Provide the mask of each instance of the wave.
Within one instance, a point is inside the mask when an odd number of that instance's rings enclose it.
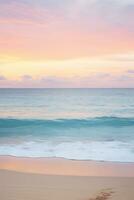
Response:
[[[61,157],[69,159],[84,160],[98,160],[113,161],[134,162],[134,118],[113,117],[103,116],[104,117],[99,117],[83,119],[57,119],[53,120],[39,119],[22,119],[4,118],[0,118],[0,155],[6,155],[30,157]]]
[[[130,118],[112,117],[94,117],[96,118],[78,119],[58,119],[54,120],[36,119],[21,119],[5,118],[1,118],[0,121],[0,128],[8,128],[27,127],[31,127],[42,126],[46,128],[52,128],[56,127],[61,128],[71,127],[69,128],[90,127],[95,127],[106,126],[119,127],[130,126],[134,126],[134,118]]]

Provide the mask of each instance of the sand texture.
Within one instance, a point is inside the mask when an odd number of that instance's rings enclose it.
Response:
[[[47,175],[14,172],[6,170],[0,170],[0,200],[111,200],[134,200],[134,178],[108,177],[95,177],[69,176]]]

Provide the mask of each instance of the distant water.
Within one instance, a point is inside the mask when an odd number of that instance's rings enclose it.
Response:
[[[31,157],[61,157],[69,159],[88,160],[100,160],[109,161],[130,162],[134,162],[134,89],[0,89],[0,155],[7,155]]]

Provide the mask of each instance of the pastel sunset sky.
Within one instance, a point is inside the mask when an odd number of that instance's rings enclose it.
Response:
[[[92,87],[134,87],[134,0],[0,0],[0,87],[68,87]]]

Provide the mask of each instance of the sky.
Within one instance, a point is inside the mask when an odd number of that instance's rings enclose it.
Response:
[[[0,0],[0,87],[13,87],[21,88],[25,87],[42,88],[53,88],[57,87],[64,88],[94,88],[98,87],[105,88],[109,87],[112,88],[134,88],[134,0]]]

